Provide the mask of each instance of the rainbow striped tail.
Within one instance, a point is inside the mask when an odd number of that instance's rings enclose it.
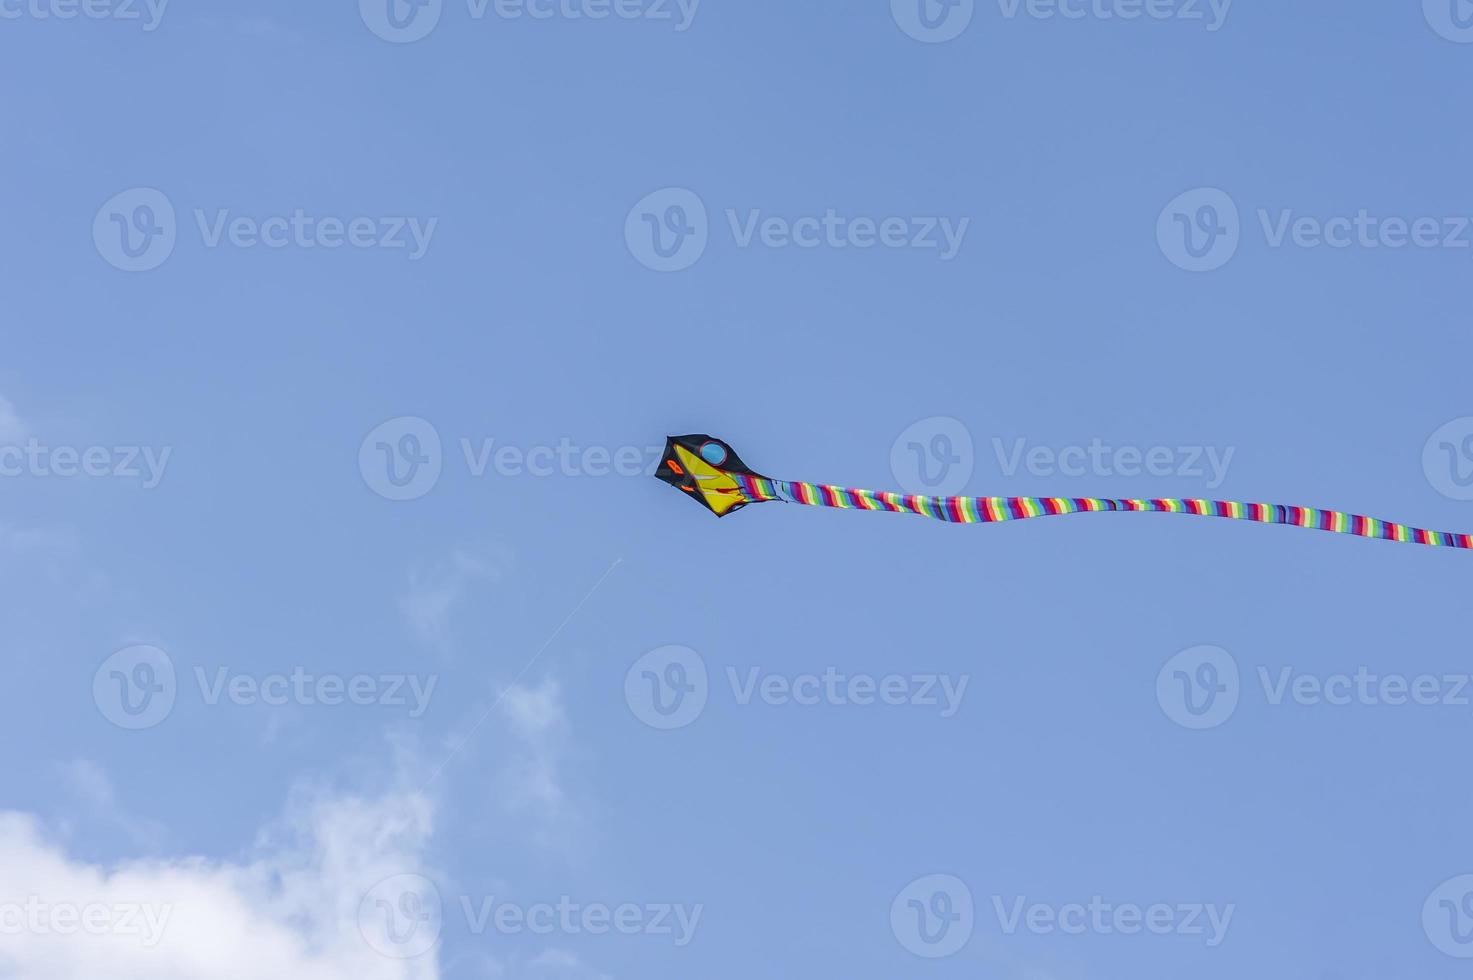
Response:
[[[1473,550],[1473,535],[1429,530],[1341,511],[1287,505],[1187,498],[1123,499],[1066,497],[999,497],[921,496],[792,481],[782,481],[754,475],[734,474],[748,502],[778,501],[811,506],[915,514],[952,523],[991,523],[1076,513],[1121,512],[1176,513],[1302,527],[1362,537],[1439,547]]]

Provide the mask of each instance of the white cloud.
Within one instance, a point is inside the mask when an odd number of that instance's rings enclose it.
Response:
[[[482,977],[486,980],[612,980],[609,976],[597,970],[573,952],[555,947],[550,947],[530,957],[514,954],[499,958],[483,952],[473,956],[468,956],[449,965],[456,977],[462,975],[462,967],[466,971],[465,975]]]
[[[146,849],[156,849],[165,837],[164,827],[156,822],[136,817],[127,812],[118,801],[114,784],[111,778],[101,766],[88,759],[76,759],[62,767],[62,775],[83,806],[85,815],[108,823],[122,830],[136,845]]]
[[[0,523],[0,575],[9,576],[8,587],[12,588],[39,583],[38,573],[54,584],[66,581],[67,591],[60,594],[69,599],[93,598],[108,591],[108,578],[103,571],[83,567],[77,560],[82,551],[76,530],[66,527],[21,527]]]
[[[28,814],[0,813],[0,978],[7,980],[65,980],[93,976],[124,980],[438,980],[437,952],[405,960],[382,955],[383,939],[371,917],[360,921],[359,907],[375,884],[398,875],[424,873],[432,820],[430,801],[415,792],[393,792],[377,798],[323,795],[300,797],[280,824],[262,835],[254,857],[241,863],[192,857],[95,865],[72,858]]]
[[[528,742],[541,742],[566,726],[567,718],[562,702],[560,686],[555,680],[548,678],[537,689],[521,685],[514,685],[506,690],[502,698],[502,709],[514,734]]]
[[[12,403],[0,396],[0,444],[12,444],[24,440],[29,434],[29,429],[18,415]]]
[[[518,833],[526,829],[536,845],[567,851],[577,850],[588,822],[577,800],[564,787],[564,761],[575,747],[559,682],[549,677],[536,687],[516,682],[505,688],[470,725],[444,739],[447,756],[435,774],[448,770],[453,764],[489,773],[499,805],[506,815],[516,819]],[[497,723],[494,731],[485,725],[494,718]]]
[[[249,37],[295,45],[303,42],[303,36],[300,32],[286,28],[278,21],[268,18],[241,18],[234,22],[235,30]]]
[[[498,707],[516,746],[503,753],[506,763],[501,780],[506,806],[512,813],[528,814],[534,818],[533,838],[544,846],[566,846],[573,842],[581,823],[581,815],[572,804],[563,784],[563,761],[569,746],[569,725],[560,686],[556,680],[547,678],[537,687],[515,684],[503,692]]]
[[[427,568],[423,567],[411,569],[409,590],[399,600],[399,608],[415,638],[426,644],[439,647],[447,647],[450,637],[450,618],[455,606],[461,601],[471,583],[479,579],[500,580],[504,566],[504,559],[486,560],[457,550],[448,561]]]
[[[567,978],[588,978],[588,980],[608,980],[607,976],[594,970],[575,954],[569,951],[556,948],[549,948],[527,962],[528,972],[536,976]]]
[[[77,536],[73,530],[65,528],[22,528],[0,524],[0,551],[15,556],[39,555],[45,557],[51,557],[78,550]]]

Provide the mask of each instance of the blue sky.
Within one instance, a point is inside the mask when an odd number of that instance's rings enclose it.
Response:
[[[1345,5],[1152,0],[812,2],[281,2],[0,0],[4,325],[0,377],[1,733],[12,747],[0,786],[0,977],[241,978],[997,977],[1036,980],[1244,975],[1373,980],[1462,976],[1473,947],[1473,875],[1464,756],[1473,666],[1461,612],[1473,568],[1462,554],[1231,522],[1120,514],[978,528],[772,505],[717,521],[646,475],[667,433],[712,432],[768,475],[914,492],[1221,497],[1330,506],[1445,530],[1473,531],[1473,407],[1458,372],[1468,362],[1473,143],[1456,99],[1473,73],[1473,12],[1463,0]]]

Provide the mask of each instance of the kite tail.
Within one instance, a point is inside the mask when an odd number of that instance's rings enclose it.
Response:
[[[1285,505],[1185,498],[1125,499],[1061,497],[984,497],[922,496],[746,476],[738,478],[749,501],[778,501],[833,508],[911,513],[953,523],[991,523],[1065,514],[1103,512],[1151,512],[1187,514],[1295,526],[1371,538],[1438,547],[1473,549],[1473,535],[1429,530],[1339,511]]]

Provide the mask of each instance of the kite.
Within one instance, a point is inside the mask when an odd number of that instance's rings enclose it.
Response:
[[[772,479],[749,469],[727,443],[707,435],[670,436],[655,476],[680,490],[721,518],[754,503],[780,502],[832,508],[916,514],[951,523],[992,523],[1074,513],[1131,512],[1176,513],[1309,528],[1363,537],[1446,548],[1473,549],[1473,535],[1428,530],[1335,510],[1286,505],[1189,498],[1121,499],[1068,497],[926,496]]]

